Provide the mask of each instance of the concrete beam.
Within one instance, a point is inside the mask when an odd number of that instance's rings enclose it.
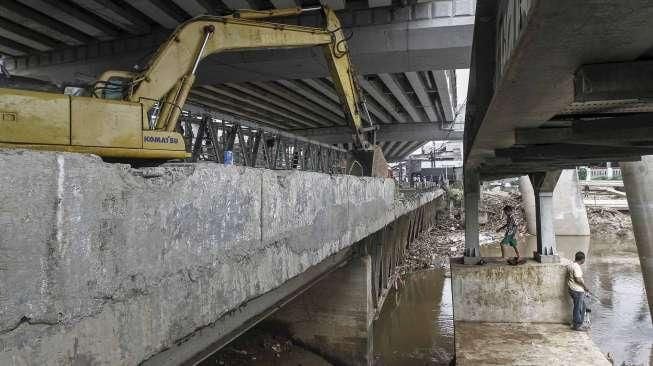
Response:
[[[454,121],[455,117],[455,106],[452,100],[452,93],[456,93],[456,86],[449,83],[445,70],[434,70],[430,73],[432,73],[438,91],[439,99],[441,103],[443,110],[444,116],[446,121]]]
[[[276,83],[272,82],[253,82],[251,84],[262,90],[264,90],[300,107],[309,109],[331,120],[342,120],[341,124],[344,125],[344,115],[341,109],[337,108],[334,104],[329,102],[323,98],[319,98],[319,94],[313,94],[305,95],[295,88],[292,90],[286,87],[280,86]],[[294,87],[294,84],[286,84],[291,87]]]
[[[392,0],[368,0],[368,6],[371,8],[380,7],[384,7],[391,6],[392,4]]]
[[[87,11],[83,8],[68,3],[64,1],[52,0],[20,0],[23,4],[35,9],[51,18],[55,19],[65,24],[75,28],[97,39],[104,40],[115,38],[119,34],[119,29],[107,21],[91,12]]]
[[[406,123],[398,124],[378,124],[377,141],[409,141],[442,140],[462,140],[462,132],[442,130],[439,124],[435,123]],[[351,141],[351,129],[348,127],[329,127],[322,128],[299,130],[293,130],[294,133],[330,144],[342,143]]]
[[[405,93],[403,89],[398,83],[393,75],[389,74],[380,74],[379,77],[397,100],[412,119],[413,122],[419,122],[424,120],[413,104],[408,98]]]
[[[346,5],[346,1],[344,0],[320,0],[320,4],[327,6],[333,9],[334,10],[340,10],[345,9]]]
[[[576,102],[591,102],[624,100],[637,100],[653,98],[653,61],[637,61],[633,62],[606,63],[586,65],[581,66],[576,72],[574,81]]]
[[[231,90],[227,87],[215,86],[203,86],[202,89],[228,97],[246,104],[253,108],[261,110],[274,115],[281,119],[289,119],[301,125],[309,127],[317,127],[322,122],[316,122],[318,121],[311,122],[311,119],[305,117],[299,114],[296,114],[285,109],[280,108],[272,104],[257,98],[251,96],[236,90]]]
[[[193,17],[200,15],[210,13],[209,9],[201,2],[197,0],[172,0],[176,5],[181,8],[189,15]]]
[[[473,17],[457,17],[453,18],[439,18],[392,23],[385,20],[383,24],[346,27],[346,31],[355,33],[349,44],[353,63],[360,74],[396,73],[421,70],[463,68],[468,67],[471,45]],[[197,84],[218,84],[228,82],[268,81],[282,79],[303,79],[329,76],[321,49],[306,48],[285,50],[264,50],[241,53],[230,53],[208,56],[199,66]],[[167,31],[128,40],[130,44],[139,43],[138,49],[129,48],[126,40],[115,40],[102,45],[104,51],[101,55],[91,52],[89,47],[72,50],[73,59],[60,62],[54,56],[51,61],[39,64],[39,60],[9,62],[8,67],[17,75],[41,78],[59,83],[77,81],[80,74],[96,76],[108,69],[129,69],[146,59],[160,44],[160,39],[167,37]],[[168,15],[157,19],[168,27],[173,27],[173,20]],[[386,15],[379,19],[392,19],[390,10],[378,9]],[[67,43],[80,44],[76,41],[65,37]],[[161,13],[160,9],[150,6],[152,12]]]
[[[112,0],[71,0],[76,4],[94,13],[115,25],[116,26],[132,34],[139,35],[149,33],[151,29],[150,25],[142,18],[131,9],[129,9],[118,4]]]
[[[565,160],[575,159],[579,160],[586,159],[604,160],[608,161],[613,160],[619,160],[618,157],[640,156],[642,155],[653,154],[653,148],[645,147],[626,147],[604,146],[582,145],[573,145],[561,143],[562,144],[534,145],[529,145],[525,147],[519,147],[504,149],[495,149],[495,156],[509,158],[515,162],[519,162],[538,161],[543,162],[551,160]]]
[[[162,0],[132,0],[129,4],[163,27],[169,29],[173,29],[182,22],[186,20],[184,16],[171,8],[171,4]]]
[[[239,91],[253,97],[284,109],[315,122],[319,125],[327,126],[334,125],[343,124],[345,120],[339,119],[336,121],[327,119],[328,116],[319,115],[305,105],[301,107],[295,104],[285,100],[272,93],[259,89],[248,84],[238,84],[230,83],[225,85]]]
[[[11,39],[0,36],[0,46],[6,49],[11,50],[9,53],[13,55],[20,55],[27,54],[35,52],[38,52],[38,50],[15,41]]]
[[[275,8],[279,9],[295,7],[298,6],[297,0],[271,0],[271,1]]]
[[[631,142],[640,142],[653,141],[653,114],[649,113],[627,115],[616,117],[588,120],[579,120],[569,121],[570,127],[550,127],[515,129],[515,144],[520,145],[543,144],[561,143],[574,144],[616,145]]]
[[[342,116],[344,122],[344,113],[341,105],[331,101],[323,95],[307,87],[297,80],[278,80],[277,83],[296,93],[313,102],[318,104],[327,109],[331,112],[339,116]]]
[[[432,96],[427,93],[426,88],[422,80],[420,75],[416,72],[406,72],[405,75],[416,94],[429,120],[434,122],[440,120],[437,115],[435,107],[432,100]]]
[[[247,9],[251,8],[250,4],[245,0],[222,0],[223,3],[228,7],[233,10],[240,9]]]
[[[76,29],[68,25],[53,19],[22,4],[16,1],[5,1],[0,3],[0,12],[3,16],[32,29],[40,33],[44,33],[69,45],[78,45],[95,41],[91,36]]]
[[[202,89],[192,89],[188,101],[214,108],[219,111],[230,113],[247,118],[251,118],[257,121],[283,129],[289,128],[300,128],[305,127],[305,124],[300,124],[292,120],[287,119],[275,114],[269,113],[258,108],[254,108],[248,105],[244,105],[240,100],[224,96],[219,96],[214,93],[201,90]]]
[[[61,42],[46,35],[35,31],[22,25],[0,17],[0,35],[40,51],[45,51],[52,48],[62,46]]]
[[[375,85],[364,77],[360,76],[359,79],[359,84],[364,91],[366,92],[381,106],[394,118],[394,122],[406,122],[407,118],[398,112],[393,101],[387,96]]]

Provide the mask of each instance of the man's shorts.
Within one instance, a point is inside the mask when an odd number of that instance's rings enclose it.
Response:
[[[509,245],[513,247],[516,247],[517,245],[517,241],[514,236],[515,235],[506,235],[503,239],[500,244],[503,245]]]

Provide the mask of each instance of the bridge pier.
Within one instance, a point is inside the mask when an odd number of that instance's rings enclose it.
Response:
[[[653,314],[653,156],[643,156],[641,162],[636,162],[620,163],[622,170],[623,179],[632,220],[634,234],[638,251],[642,273],[647,294],[650,312]]]
[[[273,315],[273,321],[281,323],[288,329],[294,341],[315,352],[331,362],[342,365],[371,365],[373,357],[372,348],[372,323],[374,316],[374,308],[372,296],[372,261],[369,255],[354,258],[347,264],[334,272]]]
[[[478,219],[480,194],[480,179],[478,169],[472,168],[465,168],[463,180],[464,186],[465,232],[465,246],[463,259],[465,264],[475,264],[479,262],[480,258],[479,231],[479,223]]]
[[[553,224],[555,235],[585,236],[590,235],[589,223],[587,217],[583,200],[578,185],[578,178],[574,169],[564,169],[560,176],[553,192]],[[521,176],[519,182],[519,187],[522,198],[522,207],[524,208],[528,231],[532,236],[537,234],[535,199],[533,188],[530,180],[528,176]]]
[[[536,225],[537,229],[537,250],[535,254],[535,258],[538,262],[547,263],[559,262],[559,257],[557,253],[554,228],[553,223],[553,193],[561,173],[561,170],[556,171],[532,173],[530,177],[532,183],[535,196]]]

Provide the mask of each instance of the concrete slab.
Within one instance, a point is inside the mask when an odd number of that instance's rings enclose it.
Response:
[[[455,331],[456,364],[460,366],[471,365],[528,365],[532,366],[541,365],[610,366],[611,364],[592,341],[588,333],[571,330],[568,325],[558,324],[524,323],[489,323],[455,322]]]
[[[571,305],[565,281],[566,267],[561,263],[542,264],[530,259],[525,265],[509,266],[503,258],[484,258],[488,263],[484,265],[464,265],[461,258],[454,258],[451,262],[453,300],[454,306],[454,321],[494,322],[533,322],[570,324]]]

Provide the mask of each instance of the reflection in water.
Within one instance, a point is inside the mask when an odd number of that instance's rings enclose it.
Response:
[[[394,291],[389,294],[380,317],[374,324],[374,350],[377,365],[448,365],[453,356],[453,314],[450,284],[450,280],[444,277],[443,271],[434,270],[415,273],[407,277],[405,284],[398,293]]]
[[[653,328],[646,298],[641,271],[634,241],[604,240],[593,238],[590,250],[589,262],[585,265],[586,269],[585,280],[599,300],[592,303],[592,323],[591,336],[603,352],[613,352],[616,366],[625,363],[629,365],[653,365]]]
[[[592,238],[586,237],[558,236],[557,243],[559,254],[564,258],[571,258],[579,250],[586,253],[588,260],[584,266],[585,280],[599,300],[592,303],[592,325],[591,336],[604,354],[610,352],[614,355],[615,365],[653,365],[653,330],[634,240],[607,240]],[[407,277],[405,285],[399,292],[393,292],[389,295],[380,317],[374,324],[374,348],[378,365],[448,365],[453,356],[453,314],[451,302],[450,280],[439,270],[414,273]],[[535,237],[522,239],[519,247],[520,253],[532,253],[536,247]],[[481,247],[482,256],[501,256],[498,244]]]

